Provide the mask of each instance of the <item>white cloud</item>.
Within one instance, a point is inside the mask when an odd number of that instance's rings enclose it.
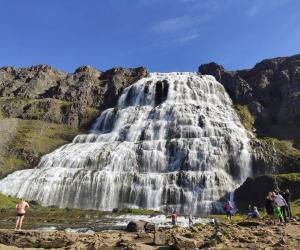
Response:
[[[168,39],[171,44],[175,42],[182,43],[190,41],[199,37],[200,33],[201,26],[215,18],[221,0],[205,0],[207,1],[199,0],[179,0],[182,4],[182,14],[162,20],[156,23],[151,27],[151,31],[161,38],[164,44]]]

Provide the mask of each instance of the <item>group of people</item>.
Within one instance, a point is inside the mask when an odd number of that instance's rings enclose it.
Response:
[[[291,195],[288,189],[286,189],[285,192],[280,193],[278,189],[273,192],[268,192],[268,194],[265,201],[265,205],[266,211],[268,216],[275,225],[277,219],[278,223],[283,224],[284,224],[288,221],[287,217],[291,218],[292,217],[291,208]]]
[[[265,207],[267,215],[267,218],[271,219],[271,220],[275,225],[277,219],[279,224],[284,224],[288,221],[288,217],[290,218],[292,217],[291,208],[291,195],[290,191],[286,188],[285,192],[281,192],[278,190],[273,191],[275,192],[268,192],[268,194],[265,201]],[[227,201],[224,206],[223,209],[227,216],[228,221],[229,219],[230,221],[234,212],[234,209],[230,201]],[[249,206],[249,210],[247,215],[247,219],[252,218],[259,218],[260,214],[257,207],[255,206],[254,205],[253,210],[250,204]]]

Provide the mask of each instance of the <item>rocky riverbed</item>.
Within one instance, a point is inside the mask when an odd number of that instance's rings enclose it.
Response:
[[[150,249],[251,249],[299,249],[300,243],[300,218],[294,218],[286,226],[272,225],[267,225],[262,221],[221,222],[214,224],[209,224],[205,225],[195,224],[193,227],[153,228],[146,230],[139,228],[137,232],[115,231],[110,231],[77,233],[62,231],[47,232],[43,231],[31,230],[17,231],[5,229],[0,229],[0,249],[41,248],[47,249],[51,248],[62,249],[137,249],[145,250]]]

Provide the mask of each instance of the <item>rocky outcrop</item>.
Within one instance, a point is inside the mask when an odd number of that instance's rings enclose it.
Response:
[[[269,173],[271,168],[274,172],[283,172],[300,171],[300,55],[296,55],[289,57],[283,57],[264,60],[255,65],[253,69],[233,71],[226,71],[223,66],[214,63],[204,64],[199,67],[199,73],[213,75],[217,80],[223,84],[231,97],[234,103],[246,107],[250,112],[254,119],[254,130],[258,138],[267,138],[259,143],[261,148],[267,149],[263,151],[257,151],[254,146],[255,156],[253,160],[256,175],[263,173]]]
[[[6,67],[0,68],[0,132],[1,136],[0,157],[0,178],[16,170],[35,167],[41,156],[70,141],[76,134],[89,128],[91,123],[98,117],[102,110],[116,105],[118,99],[123,89],[148,74],[148,71],[144,67],[130,69],[122,68],[114,68],[103,72],[87,66],[80,67],[71,74],[58,70],[46,65],[38,65],[28,68],[22,68]]]
[[[115,105],[122,90],[149,73],[144,67],[131,69],[119,68],[115,68],[103,72],[87,66],[79,67],[72,75],[55,69],[46,65],[39,65],[28,68],[18,68],[8,67],[0,68],[0,99],[1,103],[0,110],[4,117],[39,120],[50,122],[61,123],[77,128],[86,129],[89,125],[99,114],[102,110],[111,107]]]

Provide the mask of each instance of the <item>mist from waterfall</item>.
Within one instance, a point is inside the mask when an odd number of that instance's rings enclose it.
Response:
[[[110,210],[123,207],[144,208],[167,211],[175,208],[178,212],[199,214],[221,208],[219,199],[234,189],[251,174],[251,158],[249,142],[246,131],[240,122],[232,106],[231,100],[222,85],[211,76],[204,76],[193,73],[152,73],[124,90],[116,107],[105,110],[97,120],[89,133],[76,136],[72,142],[43,157],[35,169],[17,171],[0,181],[0,192],[10,195],[39,201],[42,205],[55,205],[61,207],[75,207],[89,209]]]

